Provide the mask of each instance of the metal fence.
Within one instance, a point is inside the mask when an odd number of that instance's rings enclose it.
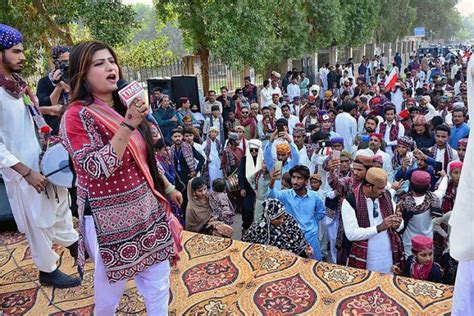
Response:
[[[209,59],[209,90],[215,90],[219,95],[221,87],[226,86],[228,90],[232,91],[243,86],[241,71],[236,70],[231,68],[223,63],[212,55]]]
[[[126,66],[122,66],[123,78],[129,82],[134,81],[140,82],[145,89],[149,78],[168,78],[179,75],[194,75],[198,78],[199,88],[202,93],[202,78],[199,67],[195,67],[200,65],[199,57],[193,56],[194,63],[186,64],[183,58],[175,62],[155,68],[147,68],[136,70]],[[400,42],[373,44],[368,44],[351,48],[338,48],[336,51],[336,59],[337,63],[346,63],[349,57],[352,57],[355,64],[359,63],[364,55],[371,58],[376,54],[384,53],[390,62],[396,52],[400,52],[404,63],[408,60],[411,52],[416,49],[416,43],[412,41]],[[225,86],[231,91],[243,87],[243,72],[240,70],[236,70],[226,65],[216,57],[211,55],[209,61],[209,89],[216,91],[219,95],[221,87]],[[313,56],[309,56],[293,61],[290,66],[305,71],[312,85],[314,81],[318,82],[317,76],[319,68],[330,61],[330,49],[320,49],[314,58],[317,58],[317,65],[314,64]],[[48,72],[44,70],[43,74],[36,74],[28,77],[27,81],[32,88],[35,88],[40,78]],[[254,73],[255,79],[255,84],[261,85],[268,74]],[[280,68],[280,65],[273,65],[272,69],[282,71],[283,76],[287,70]],[[313,69],[315,65],[318,69]]]

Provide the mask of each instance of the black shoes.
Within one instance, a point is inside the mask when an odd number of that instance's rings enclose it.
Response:
[[[70,245],[71,246],[66,247],[69,251],[71,256],[76,260],[77,260],[78,254],[78,243],[77,241]]]
[[[39,276],[39,280],[42,285],[52,286],[58,288],[69,288],[81,285],[81,281],[79,278],[75,278],[65,274],[58,269],[50,273],[40,271]]]

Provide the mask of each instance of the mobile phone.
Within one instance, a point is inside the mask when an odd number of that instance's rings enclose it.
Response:
[[[280,132],[284,132],[284,125],[279,125],[281,124],[277,125],[277,130],[280,134]]]
[[[340,154],[342,153],[338,150],[333,150],[331,157],[332,155],[332,159],[339,160],[340,158]]]
[[[274,168],[275,171],[278,172],[279,172],[279,179],[281,179],[282,165],[282,161],[278,161],[280,160],[276,161]]]

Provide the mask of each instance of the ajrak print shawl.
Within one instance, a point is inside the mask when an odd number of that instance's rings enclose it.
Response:
[[[362,269],[366,269],[367,263],[368,240],[353,241],[349,257],[348,266]],[[356,210],[355,210],[359,226],[365,228],[370,227],[370,222],[369,218],[366,198],[362,191],[362,187],[361,185],[354,189],[354,195],[356,202]],[[404,264],[403,245],[400,237],[396,231],[389,229],[387,231],[391,246],[392,254],[393,264],[399,267],[403,270],[404,268]],[[385,218],[394,213],[393,206],[390,193],[386,190],[379,199],[381,215]]]
[[[90,206],[96,229],[99,249],[109,281],[113,283],[118,281],[131,279],[148,267],[176,256],[180,248],[173,240],[171,225],[180,233],[169,219],[175,217],[170,215],[170,204],[154,188],[150,173],[146,163],[146,145],[138,130],[134,131],[123,157],[119,159],[110,143],[110,141],[123,118],[105,103],[95,100],[93,105],[85,105],[80,102],[73,102],[63,118],[60,131],[64,146],[71,156],[77,176],[78,202],[80,221],[79,257],[78,264],[82,267],[84,263],[83,217],[86,200]]]

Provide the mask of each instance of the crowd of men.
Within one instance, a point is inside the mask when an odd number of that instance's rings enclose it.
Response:
[[[282,236],[290,236],[290,232],[303,236],[306,244],[300,255],[379,272],[399,274],[453,284],[456,273],[456,261],[449,256],[448,222],[455,199],[470,130],[467,113],[466,67],[470,52],[446,60],[431,56],[411,57],[405,66],[397,52],[390,64],[384,55],[369,59],[364,57],[357,69],[351,58],[346,64],[326,65],[319,69],[318,83],[312,83],[303,71],[290,70],[282,77],[276,70],[258,87],[246,76],[244,86],[232,93],[224,86],[218,92],[209,90],[204,104],[192,104],[187,97],[180,98],[175,105],[160,88],[155,88],[149,102],[159,129],[151,125],[160,169],[184,196],[183,205],[173,205],[173,211],[185,228],[198,232],[232,236],[226,229],[207,229],[207,222],[232,224],[234,212],[242,213],[242,235],[244,240],[290,247],[294,239],[282,244]],[[56,134],[70,91],[67,75],[69,52],[67,47],[57,46],[52,53],[56,68],[38,83],[37,96],[45,119]],[[207,189],[225,195],[217,195],[205,216],[206,207],[193,211],[198,183],[191,184],[198,177]],[[397,72],[398,80],[391,88],[387,89],[388,69]],[[421,275],[415,271],[426,269],[419,256],[426,254],[429,264],[428,274]],[[269,226],[268,238],[262,238],[260,228]],[[288,217],[284,226],[283,212]],[[279,214],[274,219],[268,214]]]
[[[175,182],[185,196],[187,183],[198,174],[202,176],[210,191],[215,179],[225,179],[227,194],[236,212],[242,213],[244,240],[250,240],[246,233],[265,216],[264,202],[275,197],[296,221],[310,247],[309,255],[317,259],[381,272],[414,275],[408,268],[417,264],[416,254],[431,249],[431,275],[426,279],[453,284],[457,264],[449,255],[447,223],[453,206],[470,128],[467,115],[466,67],[470,52],[448,59],[428,56],[412,56],[405,66],[398,52],[390,63],[385,56],[376,56],[371,60],[364,57],[356,71],[352,59],[342,65],[325,65],[319,71],[318,83],[311,84],[305,73],[294,69],[282,77],[276,70],[258,87],[246,76],[244,86],[231,94],[226,87],[208,93],[205,104],[200,105],[190,104],[189,98],[180,98],[175,106],[160,88],[155,89],[151,102],[155,117],[172,155],[171,160],[177,175]],[[386,89],[389,69],[397,72],[398,79],[392,88]],[[185,204],[181,208],[186,222]]]

